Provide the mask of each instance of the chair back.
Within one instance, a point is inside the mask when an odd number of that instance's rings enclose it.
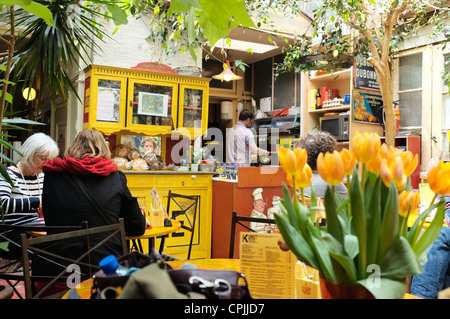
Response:
[[[23,257],[21,251],[21,238],[20,234],[35,234],[58,233],[77,230],[85,229],[89,226],[86,221],[79,226],[45,226],[44,224],[34,223],[18,225],[0,224],[0,243],[8,243],[7,247],[9,250],[13,249],[17,250],[18,254],[17,258],[10,259],[4,266],[3,264],[0,273],[0,279],[4,280],[13,290],[14,294],[16,294],[19,299],[23,299],[24,297],[17,287],[19,283],[24,281],[24,276],[22,267],[23,263]],[[12,236],[12,234],[17,234],[16,236]]]
[[[119,223],[117,224],[103,226],[65,232],[63,233],[51,234],[39,237],[29,238],[24,234],[21,235],[22,253],[24,262],[23,266],[26,297],[29,299],[34,298],[38,298],[57,281],[65,280],[65,275],[67,272],[67,266],[60,264],[60,260],[80,266],[83,271],[79,274],[80,278],[86,279],[92,277],[93,269],[98,270],[100,266],[91,264],[89,258],[90,254],[105,244],[113,238],[119,236],[122,249],[122,255],[127,254],[127,249],[124,224],[123,219],[119,219]],[[30,253],[33,253],[48,262],[50,262],[62,268],[61,273],[47,277],[33,275],[30,266]],[[53,252],[48,248],[67,240],[69,241],[79,237],[83,238],[84,247],[77,258],[70,258]],[[89,236],[102,233],[105,237],[91,248],[89,245]],[[48,283],[39,292],[34,293],[33,281],[43,281]]]
[[[270,224],[274,224],[276,223],[274,219],[264,218],[260,218],[245,216],[239,216],[236,211],[233,211],[232,214],[231,229],[230,240],[229,257],[230,259],[234,258],[235,242],[236,232],[236,228],[237,224],[245,228],[246,229],[251,232],[256,232],[255,230],[251,228],[251,224],[250,226],[243,223],[243,222],[258,223]]]
[[[182,228],[192,233],[191,234],[187,258],[189,261],[191,254],[192,248],[194,235],[196,226],[197,216],[200,210],[200,195],[185,195],[174,193],[169,190],[168,197],[167,208],[167,212],[171,218],[175,219],[179,216],[184,216],[186,221],[185,223],[183,220],[181,227]]]

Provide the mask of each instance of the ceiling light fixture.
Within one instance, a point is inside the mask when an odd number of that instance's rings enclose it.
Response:
[[[238,80],[244,78],[241,76],[239,76],[235,74],[231,71],[230,62],[229,60],[226,60],[226,69],[219,74],[212,76],[213,79],[222,80],[220,81],[226,80],[224,81]]]
[[[36,90],[30,87],[28,88],[23,89],[23,96],[25,100],[30,101],[34,100],[36,97]]]

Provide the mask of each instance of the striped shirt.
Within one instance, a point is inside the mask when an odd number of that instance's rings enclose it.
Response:
[[[42,172],[36,176],[24,176],[22,179],[22,175],[7,168],[6,170],[14,184],[13,188],[1,175],[0,178],[0,194],[5,221],[6,224],[12,224],[17,225],[32,222],[38,218],[38,214],[36,210],[40,204],[41,191],[43,187],[44,175]]]
[[[246,127],[243,123],[239,122],[227,132],[227,162],[232,164],[236,167],[247,167],[251,165],[251,155],[250,144],[255,143],[254,135],[251,130]]]

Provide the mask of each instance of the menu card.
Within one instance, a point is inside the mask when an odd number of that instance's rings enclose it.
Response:
[[[248,232],[241,232],[240,243],[240,270],[246,276],[251,294],[253,298],[269,299],[290,299],[295,298],[295,271],[296,257],[287,247],[280,234],[272,234]]]

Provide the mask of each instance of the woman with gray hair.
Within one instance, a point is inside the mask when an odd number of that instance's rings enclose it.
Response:
[[[42,170],[42,165],[51,159],[54,159],[59,153],[59,148],[53,139],[44,133],[35,133],[28,138],[23,144],[20,150],[23,156],[16,166],[9,166],[6,170],[12,181],[14,186],[2,177],[0,177],[0,195],[2,203],[2,207],[5,223],[15,225],[33,222],[38,218],[38,211],[41,206],[41,200],[44,177]]]

